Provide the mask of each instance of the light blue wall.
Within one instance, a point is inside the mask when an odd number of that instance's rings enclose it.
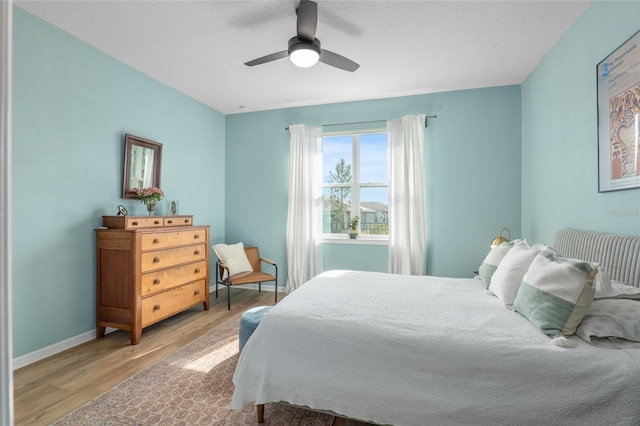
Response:
[[[428,274],[447,276],[471,276],[486,254],[490,241],[504,225],[510,227],[514,238],[520,235],[520,86],[503,87],[285,109],[229,115],[226,122],[226,238],[228,243],[241,242],[260,245],[262,254],[277,261],[286,273],[286,254],[285,239],[287,208],[289,161],[289,134],[284,127],[294,123],[314,124],[352,122],[400,117],[406,114],[425,113],[438,116],[426,130],[428,208]],[[332,245],[324,246],[325,269],[346,268],[386,271],[387,251],[385,246]]]
[[[377,272],[388,272],[388,247],[384,245],[350,244],[328,243],[323,245],[323,261],[325,270],[343,269],[372,271]]]
[[[14,11],[13,108],[13,183],[12,225],[14,358],[95,329],[95,237],[93,229],[101,224],[101,215],[115,215],[119,203],[125,205],[131,214],[145,214],[144,206],[134,200],[121,200],[124,133],[129,133],[163,143],[162,186],[168,198],[179,200],[181,213],[194,214],[194,223],[211,225],[213,239],[224,239],[224,209],[220,204],[224,197],[225,120],[223,115],[158,82],[16,7]],[[160,214],[165,210],[165,203],[160,203]]]
[[[621,1],[593,2],[522,85],[522,234],[533,241],[551,243],[557,229],[567,227],[624,234],[640,235],[640,189],[602,193],[598,193],[596,65],[640,29],[640,2]]]
[[[279,262],[282,277],[286,275],[285,233],[288,195],[289,135],[283,128],[293,123],[317,124],[382,119],[417,113],[438,114],[426,130],[428,178],[428,273],[445,276],[471,276],[487,252],[489,242],[503,225],[511,228],[513,237],[520,236],[520,86],[511,86],[231,115],[226,117],[158,82],[16,7],[14,16],[13,159],[13,274],[14,358],[95,329],[95,227],[100,225],[100,216],[114,214],[118,204],[124,204],[132,214],[144,214],[143,206],[133,200],[121,200],[123,135],[127,132],[163,143],[163,188],[170,199],[179,199],[181,212],[194,215],[195,223],[212,225],[212,242],[243,242],[260,246],[263,254]],[[325,245],[325,269],[346,268],[386,271],[387,253],[386,246]]]

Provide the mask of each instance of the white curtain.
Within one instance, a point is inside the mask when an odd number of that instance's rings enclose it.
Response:
[[[286,238],[287,260],[287,292],[292,292],[313,277],[322,272],[322,180],[322,128],[318,126],[292,125],[289,128],[291,140],[289,196]]]
[[[390,273],[412,275],[426,275],[426,179],[424,130],[425,114],[415,116],[405,116],[400,119],[387,121],[389,156],[389,246],[388,269]]]

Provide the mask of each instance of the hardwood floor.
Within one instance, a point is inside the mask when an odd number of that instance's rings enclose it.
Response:
[[[221,292],[218,300],[211,294],[211,309],[204,312],[201,304],[196,307],[144,329],[139,345],[130,345],[130,336],[128,332],[118,330],[108,334],[103,339],[90,341],[48,358],[14,371],[14,416],[16,425],[47,425],[124,380],[150,366],[186,344],[208,332],[228,320],[239,317],[245,310],[253,306],[273,304],[273,292],[261,292],[233,287],[231,311],[226,310],[226,288]]]
[[[16,425],[47,425],[118,384],[162,359],[183,346],[233,318],[237,318],[250,307],[273,304],[273,293],[237,288],[232,288],[232,311],[227,311],[226,289],[222,290],[219,299],[212,291],[210,311],[204,311],[200,305],[144,329],[139,345],[131,345],[129,332],[117,330],[98,340],[93,340],[14,371],[14,419]],[[369,424],[340,418],[336,418],[333,426],[364,426]]]

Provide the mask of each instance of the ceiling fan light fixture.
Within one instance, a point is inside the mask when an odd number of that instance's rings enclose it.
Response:
[[[295,65],[302,68],[309,68],[316,64],[319,60],[321,51],[320,46],[320,42],[316,39],[312,42],[301,41],[298,37],[294,37],[290,42],[288,52],[291,62]]]
[[[359,68],[359,64],[343,56],[328,50],[321,49],[321,42],[315,37],[317,25],[317,5],[315,1],[309,0],[300,0],[299,6],[296,10],[297,18],[297,35],[291,38],[288,43],[288,49],[257,58],[244,64],[251,67],[281,59],[288,56],[293,64],[299,67],[306,68],[314,66],[318,62],[322,62],[333,67],[350,72],[354,72]]]
[[[316,64],[319,60],[319,53],[311,49],[305,47],[301,47],[293,51],[289,56],[292,63],[297,66],[303,68],[308,68]]]

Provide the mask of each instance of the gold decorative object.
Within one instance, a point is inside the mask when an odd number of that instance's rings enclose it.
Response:
[[[510,230],[507,228],[504,228],[500,229],[499,234],[496,238],[493,239],[491,243],[491,247],[492,249],[496,247],[505,242],[509,242],[510,240]],[[502,233],[503,231],[507,231],[508,235],[507,238],[503,238]]]

